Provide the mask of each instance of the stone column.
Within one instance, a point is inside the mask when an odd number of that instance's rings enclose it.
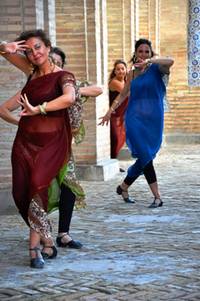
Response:
[[[159,53],[160,49],[160,35],[159,30],[160,12],[160,0],[149,0],[148,11],[148,27],[149,35],[148,37],[151,42],[152,42],[153,48],[156,53]]]
[[[79,146],[74,148],[77,165],[77,172],[80,178],[80,179],[91,180],[106,180],[112,178],[119,170],[119,166],[118,161],[114,159],[110,159],[110,126],[98,126],[99,118],[104,115],[108,108],[107,83],[107,29],[106,6],[106,1],[94,0],[84,0],[84,20],[85,42],[85,65],[86,77],[88,81],[92,82],[104,87],[104,94],[95,99],[91,99],[85,104],[84,111],[84,121],[86,129],[86,136],[84,142]]]
[[[43,16],[44,20],[43,22],[44,24],[42,28],[44,28],[45,32],[49,35],[52,45],[55,46],[56,44],[56,32],[55,7],[55,0],[44,0],[43,3],[43,10],[44,14]]]
[[[73,145],[73,150],[77,166],[77,172],[81,179],[92,180],[106,180],[114,176],[119,170],[118,160],[110,160],[110,130],[109,126],[98,126],[99,118],[104,115],[108,108],[107,81],[107,26],[106,9],[107,1],[93,0],[77,0],[74,6],[74,0],[56,0],[56,30],[57,46],[62,48],[65,52],[67,56],[67,64],[66,68],[75,74],[77,80],[86,80],[90,82],[104,87],[104,94],[96,98],[90,98],[84,105],[84,112],[83,116],[86,133],[84,141],[77,146]]]

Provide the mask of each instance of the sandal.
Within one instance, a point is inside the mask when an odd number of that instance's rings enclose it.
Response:
[[[31,258],[30,263],[30,267],[33,268],[43,268],[44,266],[44,261],[41,255],[40,248],[36,247],[28,249],[31,251],[34,251],[36,256],[35,258]]]
[[[116,190],[117,194],[122,195],[124,202],[129,203],[135,203],[135,201],[130,199],[128,194],[128,190],[123,190],[120,185],[116,188]]]
[[[160,199],[155,197],[153,203],[147,208],[156,208],[164,206],[163,205],[163,201]]]
[[[52,249],[52,254],[48,254],[48,253],[42,251],[41,253],[43,257],[45,260],[50,259],[52,259],[56,257],[57,255],[57,250],[55,246],[54,245],[52,246],[44,246],[44,250],[45,248],[49,248]]]
[[[77,249],[81,249],[83,245],[78,241],[73,241],[75,240],[71,239],[71,237],[66,233],[61,236],[59,236],[56,238],[56,242],[58,247],[67,247]],[[63,242],[62,239],[64,237],[67,236],[72,240],[70,240],[67,242]]]

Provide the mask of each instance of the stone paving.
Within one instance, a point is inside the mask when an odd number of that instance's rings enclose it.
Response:
[[[124,173],[119,173],[113,181],[101,182],[83,182],[87,195],[88,208],[74,212],[71,233],[74,239],[80,239],[84,246],[82,250],[59,249],[58,257],[47,262],[43,270],[34,270],[29,267],[28,246],[28,230],[18,215],[1,216],[0,257],[0,301],[13,300],[43,300],[70,301],[74,300],[87,301],[101,300],[108,301],[160,301],[164,300],[189,301],[195,301],[200,300],[200,226],[199,222],[200,176],[200,162],[199,145],[187,146],[177,145],[163,148],[155,161],[155,165],[164,202],[164,206],[158,209],[151,209],[147,208],[152,201],[151,195],[143,176],[130,188],[130,196],[136,199],[136,204],[126,204],[115,192],[116,187],[124,177]],[[57,211],[51,215],[55,237],[57,228]],[[120,161],[121,167],[127,168],[130,162]]]

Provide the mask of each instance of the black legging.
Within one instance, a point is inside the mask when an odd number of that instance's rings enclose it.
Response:
[[[157,181],[155,170],[153,165],[153,161],[152,160],[143,168],[143,172],[146,179],[149,185],[150,184],[151,184]],[[132,177],[126,176],[126,177],[124,181],[129,187],[139,176]]]
[[[67,187],[63,184],[61,186],[61,192],[59,204],[59,219],[58,232],[60,233],[65,232],[69,232],[70,225],[73,211],[75,200],[75,196],[73,192]]]

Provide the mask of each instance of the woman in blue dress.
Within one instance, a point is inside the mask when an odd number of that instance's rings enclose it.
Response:
[[[128,203],[134,203],[134,200],[129,199],[128,190],[129,186],[143,173],[145,177],[154,197],[153,203],[148,207],[153,208],[161,207],[163,203],[159,192],[155,170],[153,164],[153,160],[161,146],[164,120],[164,111],[163,100],[166,92],[166,88],[163,79],[164,76],[169,75],[169,70],[174,61],[170,58],[154,58],[154,55],[150,41],[145,39],[139,39],[135,45],[135,52],[131,60],[133,63],[133,67],[129,74],[127,83],[117,99],[114,102],[100,123],[101,125],[107,124],[110,119],[111,115],[130,93],[125,119],[126,133],[126,141],[133,157],[137,158],[134,164],[129,167],[128,170],[127,175],[122,184],[118,186],[116,192],[123,197],[124,201]]]

